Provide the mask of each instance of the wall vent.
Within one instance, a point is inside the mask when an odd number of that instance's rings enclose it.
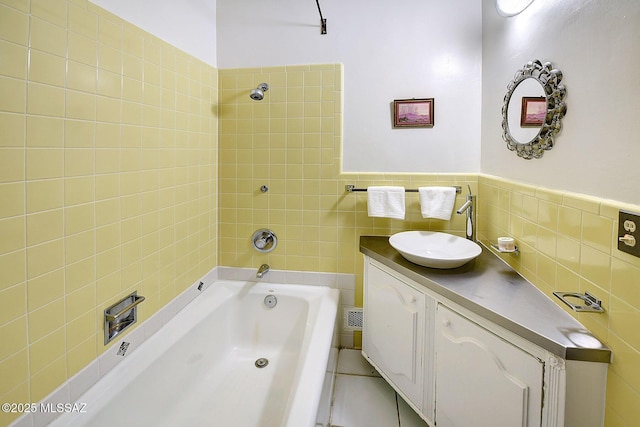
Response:
[[[362,330],[363,320],[363,309],[356,307],[350,307],[344,309],[343,330],[349,331]]]

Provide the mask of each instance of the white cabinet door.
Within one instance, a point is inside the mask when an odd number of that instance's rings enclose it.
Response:
[[[438,427],[467,427],[490,426],[495,427],[540,426],[541,414],[543,378],[543,365],[537,358],[510,344],[464,317],[439,304],[437,308],[436,321],[436,422]]]
[[[363,331],[363,352],[381,372],[397,389],[408,397],[417,408],[421,408],[422,400],[422,358],[424,330],[425,296],[402,281],[371,264],[368,264],[365,291]]]

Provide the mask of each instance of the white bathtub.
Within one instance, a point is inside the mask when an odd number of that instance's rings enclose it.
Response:
[[[205,290],[161,329],[134,351],[77,400],[84,412],[67,413],[55,420],[51,426],[148,426],[293,427],[314,426],[333,338],[339,294],[337,290],[321,286],[290,285],[233,281],[218,281]],[[277,306],[270,308],[265,307],[264,300],[269,293],[277,297]],[[257,368],[254,364],[259,357],[268,359],[267,367]]]

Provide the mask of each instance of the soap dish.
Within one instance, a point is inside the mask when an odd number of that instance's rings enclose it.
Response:
[[[517,255],[519,255],[519,250],[517,246],[514,247],[514,250],[510,251],[503,250],[499,248],[497,244],[493,243],[491,243],[491,247],[500,253],[511,253]]]

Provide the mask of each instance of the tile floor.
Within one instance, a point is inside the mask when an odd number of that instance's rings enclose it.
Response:
[[[338,369],[335,384],[331,417],[331,427],[428,427],[428,424],[421,419],[377,372],[362,356],[360,350],[342,349],[339,354],[338,361]]]

